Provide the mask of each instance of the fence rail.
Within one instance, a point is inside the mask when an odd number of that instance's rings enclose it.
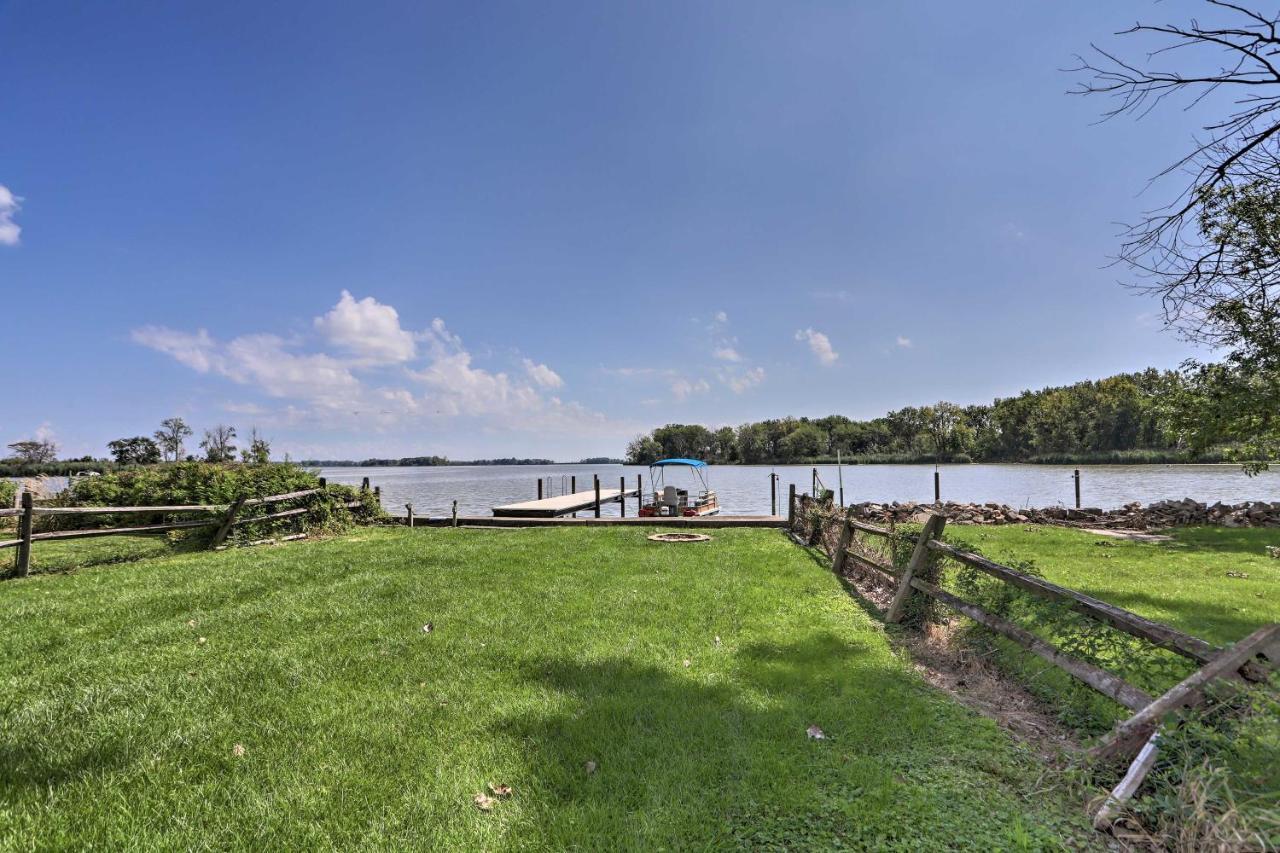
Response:
[[[320,478],[320,487],[255,498],[242,497],[229,504],[206,504],[151,506],[136,506],[36,507],[30,492],[22,494],[22,504],[19,508],[0,510],[0,517],[18,517],[18,538],[0,541],[0,550],[18,548],[14,572],[17,577],[29,575],[32,543],[121,535],[148,535],[177,530],[217,527],[210,547],[219,548],[233,528],[241,525],[303,516],[312,510],[310,506],[296,507],[263,515],[242,517],[240,513],[246,508],[267,506],[326,493],[327,487],[326,479]],[[210,518],[184,520],[116,527],[108,527],[34,533],[32,527],[35,516],[152,515],[164,515],[178,513],[207,513]],[[363,505],[361,500],[343,502],[349,510]],[[367,478],[361,487],[361,491],[369,491]]]
[[[1234,645],[1219,649],[1202,639],[1072,589],[1065,588],[940,541],[947,519],[938,513],[930,516],[916,538],[911,558],[901,571],[853,551],[855,531],[897,542],[910,541],[900,533],[854,520],[846,512],[839,521],[839,535],[832,559],[833,570],[841,574],[849,562],[872,569],[896,586],[893,600],[885,614],[886,622],[900,622],[912,595],[926,595],[1045,660],[1133,712],[1088,752],[1094,760],[1133,759],[1128,772],[1094,817],[1099,827],[1109,824],[1122,803],[1132,795],[1151,766],[1160,726],[1170,712],[1207,702],[1205,690],[1215,680],[1265,681],[1271,670],[1280,667],[1280,624],[1268,624]],[[1101,667],[1064,653],[1049,641],[919,576],[931,554],[953,560],[1037,596],[1060,602],[1079,614],[1201,664],[1191,676],[1156,698]],[[795,496],[793,489],[788,514],[791,529],[804,522],[808,509],[820,503],[808,495]],[[823,538],[816,526],[809,538],[811,545]]]

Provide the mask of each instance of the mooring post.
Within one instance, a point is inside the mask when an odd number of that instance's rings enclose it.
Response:
[[[642,477],[641,473],[636,475],[637,489],[637,517],[639,517],[643,508],[643,492]]]
[[[940,503],[940,471],[935,470],[933,478],[934,480],[934,503]]]
[[[770,485],[771,509],[771,515],[777,516],[777,477],[776,473],[770,473],[769,477]]]
[[[811,468],[811,494],[815,496],[815,499],[818,495],[818,472],[816,467]]]
[[[537,481],[537,499],[542,501],[543,497],[543,480],[540,476]]]
[[[366,492],[370,489],[370,478],[366,476],[362,478],[361,491]]]
[[[626,502],[625,498],[626,484],[626,480],[625,475],[620,477],[620,492],[619,496],[620,512],[621,517],[625,518],[625,510]]]
[[[593,475],[594,483],[595,500],[594,505],[594,518],[601,518],[600,493],[599,475]]]
[[[452,503],[452,526],[456,528],[458,525],[458,503],[456,499]]]
[[[319,477],[319,488],[324,491],[327,487],[327,479],[324,477]]]
[[[577,491],[576,486],[576,475],[572,475],[570,479],[570,494],[576,494]],[[575,511],[570,517],[577,518],[577,512]]]
[[[381,489],[380,485],[374,487],[374,492],[375,500],[381,508]]]
[[[795,518],[795,508],[796,488],[794,483],[791,483],[789,487],[788,508],[788,528],[794,528]]]
[[[1081,477],[1079,469],[1075,469],[1073,474],[1075,498],[1075,509],[1081,509]]]
[[[33,494],[28,490],[24,490],[21,497],[21,504],[22,514],[19,521],[19,543],[17,556],[16,573],[17,577],[26,577],[29,573],[31,555],[33,520]]]
[[[407,517],[407,525],[410,529],[414,527],[414,513],[412,503],[406,503]]]

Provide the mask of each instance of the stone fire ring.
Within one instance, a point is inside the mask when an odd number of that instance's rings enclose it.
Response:
[[[648,536],[647,539],[651,541],[674,543],[699,542],[711,541],[712,537],[703,534],[693,533],[657,533]]]

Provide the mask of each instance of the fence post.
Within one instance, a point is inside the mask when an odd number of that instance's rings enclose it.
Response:
[[[914,575],[924,567],[929,556],[928,542],[941,536],[946,523],[946,517],[940,514],[933,514],[926,522],[917,541],[910,560],[902,574],[899,585],[885,618],[887,623],[897,623],[901,620],[906,602],[913,591],[911,584]]]
[[[19,534],[20,542],[17,555],[16,572],[17,577],[25,577],[29,575],[32,541],[33,515],[33,497],[30,491],[24,490],[21,496],[21,504],[22,514],[19,518]]]
[[[833,571],[838,575],[842,574],[848,551],[851,542],[853,529],[851,524],[849,511],[846,511],[843,517],[841,533],[836,551],[833,558]]]
[[[227,513],[222,524],[216,532],[211,543],[210,547],[214,549],[222,545],[230,531],[236,519],[236,517],[246,500],[245,496],[241,494],[229,507]]]
[[[1075,503],[1075,509],[1081,509],[1081,478],[1079,469],[1075,469],[1073,475],[1074,481]]]
[[[788,509],[788,528],[793,530],[795,522],[795,508],[796,488],[794,483],[789,484]]]
[[[593,475],[594,481],[595,502],[594,503],[594,517],[598,519],[601,517],[600,501],[600,490],[599,475]]]
[[[626,518],[625,510],[626,500],[625,502],[626,480],[625,475],[620,477],[620,493],[619,497],[620,511],[620,517]]]

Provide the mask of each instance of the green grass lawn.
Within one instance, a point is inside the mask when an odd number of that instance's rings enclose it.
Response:
[[[829,570],[775,531],[719,530],[709,545],[662,545],[645,541],[643,530],[614,528],[501,531],[366,529],[332,540],[224,552],[182,554],[0,583],[3,712],[0,716],[0,843],[7,847],[428,847],[438,849],[885,848],[1037,849],[1091,844],[1082,807],[1044,789],[1038,762],[992,723],[926,686]],[[484,814],[471,801],[489,783],[510,784],[515,793]],[[821,726],[828,739],[807,738],[809,725]]]
[[[1280,546],[1280,529],[1203,527],[1172,530],[1173,542],[1131,542],[1071,529],[1045,526],[952,526],[946,530],[949,538],[975,545],[986,555],[1000,562],[1031,560],[1046,579],[1083,592],[1183,630],[1218,645],[1237,641],[1266,623],[1280,621],[1280,560],[1267,556],[1266,546]],[[1248,577],[1231,577],[1228,572]]]

